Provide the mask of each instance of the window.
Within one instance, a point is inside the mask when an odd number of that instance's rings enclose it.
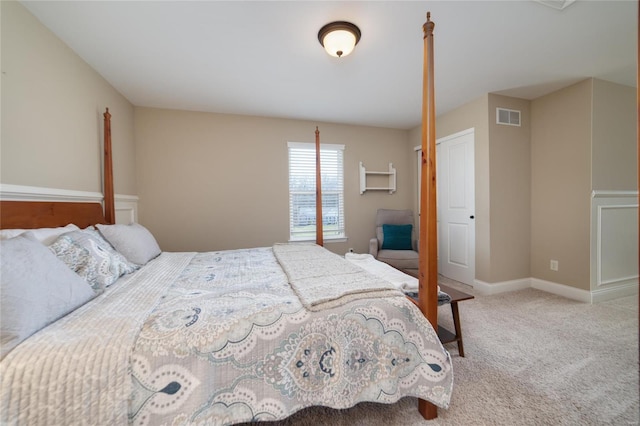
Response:
[[[290,241],[314,240],[316,231],[316,157],[315,144],[289,142],[288,146],[289,154],[289,205],[290,227]],[[321,168],[323,239],[328,240],[345,238],[344,226],[343,163],[344,145],[321,144]]]

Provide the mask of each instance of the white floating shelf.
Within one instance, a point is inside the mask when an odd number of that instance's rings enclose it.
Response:
[[[360,185],[360,194],[362,195],[366,191],[387,191],[392,195],[396,190],[396,169],[394,168],[392,163],[389,163],[389,171],[367,171],[364,166],[362,162],[359,163]],[[379,187],[367,186],[367,176],[374,176],[372,175],[384,176],[388,176],[388,186],[383,187]]]

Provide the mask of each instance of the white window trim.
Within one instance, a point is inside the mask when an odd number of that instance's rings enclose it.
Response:
[[[309,149],[310,146],[315,146],[315,143],[305,142],[288,142],[288,148],[292,148]],[[340,150],[345,151],[345,144],[327,144],[321,143],[320,146],[321,149]]]

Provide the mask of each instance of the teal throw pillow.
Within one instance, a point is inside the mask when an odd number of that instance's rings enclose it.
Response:
[[[400,225],[394,225],[382,224],[383,232],[383,241],[381,249],[402,250],[413,250],[411,239],[412,235],[412,224]]]

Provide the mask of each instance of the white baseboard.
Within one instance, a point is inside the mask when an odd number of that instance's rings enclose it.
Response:
[[[492,295],[500,293],[519,290],[527,288],[533,288],[585,303],[596,303],[632,295],[638,294],[639,290],[638,281],[626,283],[622,285],[612,286],[591,291],[579,289],[565,285],[534,278],[525,278],[521,279],[494,283],[487,283],[480,280],[474,280],[473,288],[481,295]]]
[[[591,292],[592,299],[592,303],[596,303],[638,294],[639,290],[638,285],[638,281],[636,278],[635,282],[630,282],[620,285],[612,286],[604,288],[600,288],[595,290]]]
[[[506,292],[519,290],[531,287],[530,278],[525,278],[523,279],[513,280],[495,283],[488,283],[478,280],[474,280],[473,288],[477,290],[482,295],[491,295]]]
[[[591,294],[588,290],[584,290],[569,286],[552,282],[551,282],[536,278],[531,278],[532,288],[533,288],[564,297],[586,303],[592,303],[592,299]]]

